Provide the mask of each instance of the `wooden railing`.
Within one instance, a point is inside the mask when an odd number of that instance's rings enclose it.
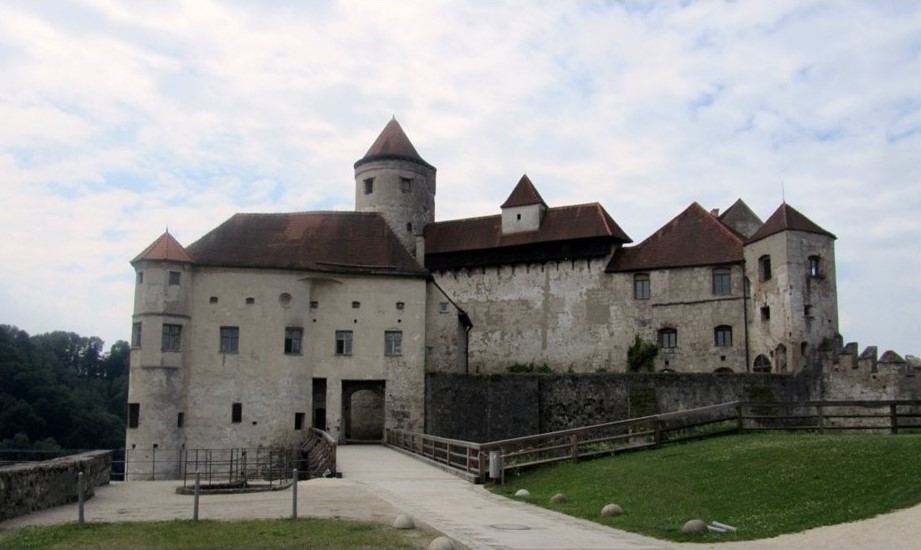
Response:
[[[475,482],[484,482],[488,479],[490,455],[500,460],[502,472],[562,461],[573,461],[641,449],[654,448],[665,444],[743,432],[774,430],[824,432],[832,430],[876,430],[895,434],[907,430],[921,430],[921,400],[902,400],[898,401],[823,401],[792,403],[752,402],[732,402],[711,406],[486,443],[476,443],[392,429],[386,431],[386,443],[433,461]]]
[[[302,448],[307,454],[307,466],[310,478],[323,477],[337,477],[337,443],[328,433],[319,429],[311,427],[309,430],[309,436]]]
[[[739,422],[744,430],[762,431],[767,430],[827,432],[828,431],[887,431],[893,434],[898,434],[900,430],[921,430],[921,400],[893,400],[875,401],[855,400],[853,401],[818,401],[794,403],[744,403],[739,414]]]

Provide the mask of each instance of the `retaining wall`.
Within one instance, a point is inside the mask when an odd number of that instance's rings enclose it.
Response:
[[[96,486],[109,484],[112,463],[110,451],[93,451],[45,461],[19,464],[0,468],[0,521],[67,503],[77,501],[77,476],[79,472],[84,472],[86,483],[85,499],[94,496]]]
[[[815,374],[805,371],[797,375],[665,373],[645,374],[536,374],[472,375],[429,373],[426,377],[426,434],[477,442],[486,442],[699,407],[739,400],[762,401],[796,401],[820,398],[820,384]]]

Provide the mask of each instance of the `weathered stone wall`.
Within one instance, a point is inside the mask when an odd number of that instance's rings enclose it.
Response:
[[[877,348],[873,345],[858,354],[858,343],[849,343],[836,353],[828,353],[823,359],[822,383],[826,400],[906,400],[921,399],[921,366],[911,355],[904,359],[890,351],[879,357]]]
[[[109,483],[112,463],[110,451],[94,451],[45,461],[20,464],[0,468],[0,521],[78,500],[77,487],[77,477],[79,472],[83,472],[86,482],[85,499],[95,495],[95,488]]]
[[[433,435],[480,442],[497,440],[621,420],[651,414],[677,411],[738,400],[790,401],[819,398],[817,381],[811,373],[805,372],[798,376],[783,375],[676,373],[650,374],[565,374],[461,375],[431,373],[426,376],[426,410],[427,432]]]

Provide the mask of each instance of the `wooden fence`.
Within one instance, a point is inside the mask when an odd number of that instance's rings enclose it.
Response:
[[[807,431],[818,433],[829,431],[881,431],[895,434],[909,430],[921,430],[921,401],[825,401],[789,403],[743,402],[738,401],[711,406],[535,435],[482,443],[476,443],[392,429],[386,431],[385,441],[389,445],[426,458],[474,482],[485,482],[490,474],[490,459],[500,461],[501,473],[544,464],[612,455],[616,453],[657,447],[661,445],[728,434],[770,430]]]

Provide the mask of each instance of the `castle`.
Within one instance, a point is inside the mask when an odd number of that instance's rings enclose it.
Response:
[[[521,178],[495,216],[435,222],[436,169],[422,158],[395,119],[390,121],[355,166],[355,211],[235,215],[185,248],[167,231],[131,261],[136,273],[126,448],[131,449],[177,449],[269,446],[313,425],[326,429],[340,441],[381,440],[384,427],[423,431],[426,373],[499,373],[523,364],[561,372],[624,372],[628,350],[638,338],[658,345],[655,371],[795,373],[814,360],[820,347],[838,336],[834,236],[784,202],[764,223],[741,199],[720,214],[695,203],[637,245],[598,203],[550,207],[527,176]]]

